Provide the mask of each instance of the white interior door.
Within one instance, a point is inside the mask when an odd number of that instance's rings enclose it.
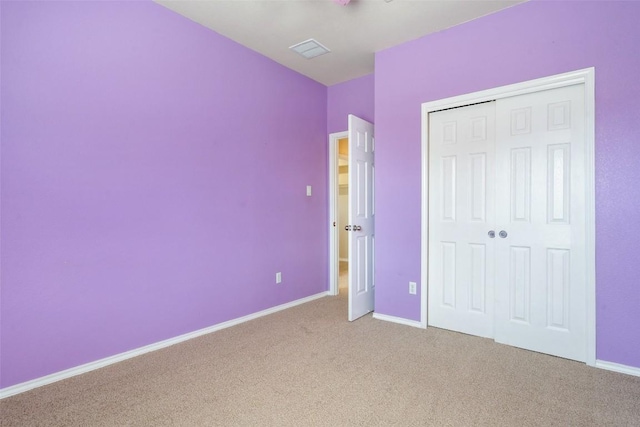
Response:
[[[429,325],[485,337],[493,337],[493,292],[494,242],[488,235],[495,221],[495,179],[493,174],[495,151],[495,104],[491,102],[432,113],[429,117],[429,181],[431,198],[429,204]]]
[[[348,121],[349,147],[349,223],[348,227],[349,231],[349,308],[348,319],[352,321],[374,310],[374,280],[373,271],[374,247],[374,125],[355,116],[349,114]]]
[[[497,127],[496,171],[497,181],[497,226],[503,234],[496,239],[496,341],[515,346],[581,361],[586,360],[586,294],[585,235],[584,88],[581,84],[498,100],[496,105]]]
[[[500,99],[495,102],[479,104],[429,114],[429,217],[428,322],[432,325],[480,336],[492,337],[498,342],[580,361],[586,361],[586,292],[585,193],[585,117],[584,84],[565,87]]]

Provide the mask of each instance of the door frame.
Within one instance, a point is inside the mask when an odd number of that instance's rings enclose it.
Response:
[[[337,296],[339,292],[338,284],[339,270],[339,257],[338,202],[339,185],[337,177],[338,165],[338,141],[344,138],[348,138],[348,131],[343,131],[329,134],[328,147],[328,162],[329,210],[328,221],[329,231],[329,287],[328,294],[332,296]],[[332,226],[335,221],[336,226]]]
[[[429,169],[429,113],[437,111],[536,92],[574,85],[584,85],[585,103],[585,234],[586,268],[586,364],[592,366],[596,365],[596,292],[595,255],[595,91],[595,67],[579,70],[461,95],[424,103],[421,110],[421,159],[422,166],[421,187],[421,310],[420,325],[424,328],[428,327],[428,250],[429,242],[428,237]]]

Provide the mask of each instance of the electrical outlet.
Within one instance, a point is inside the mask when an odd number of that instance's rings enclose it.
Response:
[[[409,282],[409,293],[413,295],[415,295],[417,292],[417,283],[415,282]]]
[[[306,194],[307,196],[311,196],[312,194],[312,187],[311,185],[307,185],[306,188]]]
[[[281,272],[277,272],[276,275],[276,284],[280,284],[282,281],[282,274]]]

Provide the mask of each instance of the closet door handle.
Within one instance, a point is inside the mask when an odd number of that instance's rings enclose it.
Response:
[[[345,227],[345,231],[351,231],[352,226],[350,225],[346,225]]]
[[[502,238],[506,238],[508,235],[506,231],[505,230],[501,230],[499,234],[500,237]]]
[[[488,233],[489,238],[493,238],[491,239],[495,238],[495,232],[494,230],[490,230]]]

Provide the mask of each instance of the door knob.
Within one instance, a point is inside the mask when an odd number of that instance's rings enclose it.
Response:
[[[354,227],[354,231],[361,231],[362,229],[362,227],[360,226],[354,226],[353,229]]]
[[[507,233],[506,231],[502,230],[499,232],[499,236],[502,238],[506,238],[508,234]]]
[[[494,230],[490,230],[488,233],[488,236],[491,238],[495,238],[495,232]]]
[[[346,225],[345,227],[345,231],[351,231],[351,225]]]

